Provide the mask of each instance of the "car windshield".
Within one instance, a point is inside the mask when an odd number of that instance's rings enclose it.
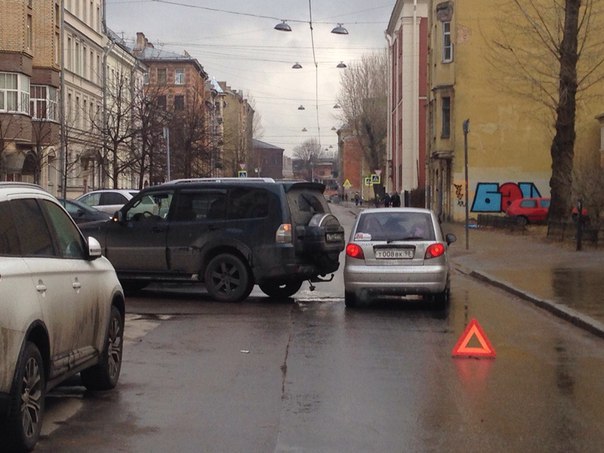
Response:
[[[435,240],[435,234],[430,214],[420,212],[391,212],[385,210],[380,212],[365,213],[361,214],[354,236],[354,240],[388,241],[386,242],[399,241]]]

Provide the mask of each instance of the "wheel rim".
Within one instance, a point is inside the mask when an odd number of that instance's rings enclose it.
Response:
[[[224,261],[221,261],[211,273],[212,282],[214,287],[217,292],[226,295],[230,295],[238,291],[241,286],[241,278],[239,270],[235,264]]]
[[[43,392],[42,389],[43,384],[41,371],[39,362],[34,357],[30,357],[26,362],[22,381],[21,404],[21,408],[23,432],[27,438],[35,436],[38,431],[40,420],[42,397]]]
[[[121,321],[118,316],[112,316],[109,328],[108,342],[108,361],[109,375],[113,378],[119,374],[120,370],[123,341]]]

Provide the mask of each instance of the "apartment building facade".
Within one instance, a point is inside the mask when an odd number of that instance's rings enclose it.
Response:
[[[237,176],[239,170],[243,170],[247,171],[249,176],[253,174],[257,165],[253,151],[253,133],[254,111],[246,98],[240,90],[233,89],[224,81],[220,81],[219,83],[225,95],[224,100],[224,151],[223,170],[225,176]]]
[[[479,214],[502,214],[513,199],[532,196],[550,196],[551,158],[550,149],[552,141],[554,112],[546,107],[539,85],[521,77],[521,72],[495,43],[505,42],[504,37],[513,38],[515,46],[531,49],[530,35],[517,28],[522,18],[511,19],[519,12],[514,2],[506,0],[497,1],[497,7],[486,7],[482,0],[429,0],[429,25],[427,158],[429,163],[428,182],[428,203],[443,219],[464,220],[466,207],[472,219]],[[604,89],[603,82],[599,81],[581,94],[576,114],[575,162],[600,153],[600,124],[597,118],[601,111],[601,100],[598,96]],[[591,21],[602,21],[604,17],[593,15]]]
[[[59,123],[58,95],[60,83],[60,1],[47,0],[34,3],[30,0],[9,0],[0,17],[0,179],[37,182],[56,187],[58,181],[52,169],[58,155]]]
[[[383,183],[388,191],[395,190],[402,193],[426,189],[426,108],[427,100],[428,4],[427,0],[398,0],[394,7],[386,32],[389,50],[389,68],[390,66],[388,102],[387,167]]]

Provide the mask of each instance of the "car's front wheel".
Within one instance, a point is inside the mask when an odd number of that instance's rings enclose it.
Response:
[[[112,306],[107,335],[105,341],[105,347],[98,364],[81,372],[82,381],[85,387],[90,390],[108,390],[114,388],[117,384],[121,370],[123,346],[124,324],[124,318],[120,311],[117,307]]]
[[[45,376],[43,360],[40,351],[34,343],[27,341],[17,364],[14,389],[10,397],[10,407],[7,422],[4,427],[2,434],[5,438],[2,442],[9,450],[22,451],[31,451],[34,447],[38,440],[43,420],[45,391]]]
[[[260,289],[266,294],[270,297],[275,298],[284,298],[289,297],[296,293],[300,288],[303,282],[301,281],[291,281],[282,283],[276,282],[266,282],[259,285]]]
[[[218,301],[227,302],[239,302],[246,298],[250,293],[253,287],[253,283],[250,272],[247,266],[241,259],[234,255],[227,253],[222,253],[210,260],[205,271],[204,280],[207,290],[211,297]]]

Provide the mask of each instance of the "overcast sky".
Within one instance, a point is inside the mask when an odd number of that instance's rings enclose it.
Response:
[[[283,148],[292,156],[293,148],[308,138],[314,137],[320,140],[322,149],[337,150],[337,136],[331,127],[339,127],[338,110],[333,109],[339,89],[340,69],[335,67],[341,60],[346,64],[359,60],[363,54],[379,51],[387,46],[384,33],[396,0],[315,0],[311,1],[315,57],[311,40],[309,2],[305,0],[106,0],[106,26],[124,38],[128,45],[133,45],[137,32],[142,32],[155,47],[182,54],[185,50],[200,62],[210,77],[223,81],[252,98],[255,109],[260,115],[263,132],[261,140]],[[288,20],[293,32],[282,32],[272,29],[282,19]],[[331,30],[341,22],[350,34],[346,35],[331,34]],[[296,70],[291,68],[298,61],[304,68]],[[306,110],[297,110],[301,104]]]

